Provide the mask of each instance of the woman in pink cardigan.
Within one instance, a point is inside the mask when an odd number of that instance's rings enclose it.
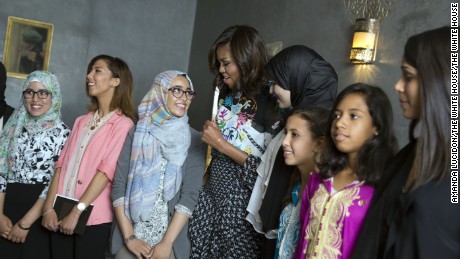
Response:
[[[43,216],[42,225],[49,230],[57,232],[51,236],[51,250],[53,258],[82,258],[87,259],[94,258],[103,259],[110,234],[111,224],[113,216],[110,197],[111,189],[111,183],[113,179],[117,161],[128,132],[132,128],[134,116],[133,95],[133,82],[131,73],[126,63],[120,59],[105,55],[101,55],[92,59],[88,66],[86,81],[86,93],[90,98],[89,113],[77,118],[70,136],[55,167],[55,172],[43,210]],[[68,215],[59,222],[53,204],[56,194],[67,196],[79,200]],[[75,227],[81,214],[90,204],[94,205],[83,235],[74,234]]]

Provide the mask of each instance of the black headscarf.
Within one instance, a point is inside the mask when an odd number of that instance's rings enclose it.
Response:
[[[337,85],[338,78],[334,68],[327,62],[315,51],[303,45],[294,45],[283,50],[270,59],[265,68],[271,80],[273,80],[284,89],[291,91],[291,105],[295,108],[310,106],[319,106],[327,108],[331,107],[336,96],[338,84]]]
[[[308,106],[320,106],[326,108],[331,108],[337,93],[337,75],[333,67],[327,62],[317,53],[313,50],[305,46],[300,45],[296,45],[287,48],[281,51],[270,60],[265,67],[267,73],[271,80],[273,80],[282,88],[291,92],[291,104],[294,109],[299,108],[304,108]],[[270,231],[278,228],[279,222],[279,216],[283,208],[282,201],[288,190],[291,176],[296,166],[289,166],[284,163],[283,149],[279,148],[273,167],[269,183],[259,211],[264,231]],[[268,250],[264,252],[269,257],[273,258],[273,251]],[[268,248],[273,244],[267,243]]]
[[[13,113],[14,109],[5,102],[5,98],[6,82],[7,77],[6,70],[2,62],[0,62],[0,118],[3,117],[3,124],[7,124],[6,123],[11,114]]]

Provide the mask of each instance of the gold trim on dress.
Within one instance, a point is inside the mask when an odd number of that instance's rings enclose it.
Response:
[[[311,201],[311,206],[308,225],[305,230],[305,240],[308,244],[302,253],[307,254],[306,258],[325,258],[330,259],[337,258],[341,255],[342,241],[343,220],[350,215],[349,208],[356,199],[360,199],[359,193],[361,184],[357,184],[353,186],[347,187],[337,192],[331,196],[324,184],[320,184]]]

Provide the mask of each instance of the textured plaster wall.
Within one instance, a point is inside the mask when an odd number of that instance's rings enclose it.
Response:
[[[353,23],[345,8],[342,0],[255,0],[251,1],[243,0],[226,1],[218,0],[199,0],[197,6],[195,24],[189,70],[194,81],[199,87],[200,102],[193,104],[189,113],[192,118],[192,125],[197,128],[201,128],[204,121],[211,116],[212,96],[212,76],[207,68],[207,53],[214,40],[226,27],[236,24],[246,24],[254,26],[263,36],[266,42],[283,41],[284,47],[296,44],[304,44],[314,49],[333,65],[339,77],[339,85],[341,89],[355,82],[362,82],[380,86],[389,96],[392,102],[395,119],[395,126],[400,146],[404,145],[407,141],[407,121],[403,118],[399,104],[398,97],[393,88],[400,75],[400,65],[404,44],[409,36],[426,30],[450,24],[450,1],[444,0],[431,1],[427,0],[400,0],[393,12],[381,24],[376,61],[374,65],[353,65],[348,62],[349,52],[351,45],[353,30]],[[209,111],[203,114],[203,110]]]
[[[15,16],[54,24],[54,32],[50,59],[49,70],[57,75],[60,80],[64,100],[62,111],[64,121],[71,127],[76,117],[85,113],[88,100],[85,94],[85,80],[87,65],[94,56],[101,54],[107,54],[119,57],[125,60],[130,67],[134,77],[136,106],[148,90],[153,81],[155,75],[165,70],[171,69],[188,70],[196,6],[196,0],[173,0],[169,1],[155,0],[132,0],[128,1],[116,0],[85,0],[71,1],[49,0],[0,0],[0,59],[3,54],[8,16]],[[8,104],[16,107],[19,101],[24,79],[8,77],[6,95]]]

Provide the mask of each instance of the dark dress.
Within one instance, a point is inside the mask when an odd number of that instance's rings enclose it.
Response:
[[[200,195],[198,204],[189,223],[189,229],[192,246],[191,258],[260,258],[261,236],[245,218],[247,214],[246,210],[257,176],[256,169],[260,162],[260,157],[264,151],[269,141],[280,129],[278,116],[274,110],[275,102],[266,95],[262,94],[255,98],[249,98],[245,96],[235,96],[231,93],[221,94],[219,101],[219,109],[216,120],[225,139],[242,150],[250,154],[242,167],[226,156],[213,150],[213,158],[207,170],[209,178]]]
[[[4,126],[14,111],[14,108],[13,108],[6,103],[5,98],[6,83],[7,77],[7,73],[3,63],[0,62],[0,118],[4,117],[3,118],[3,125],[0,126]]]
[[[352,258],[358,259],[367,258],[460,258],[460,224],[458,220],[460,216],[460,206],[450,203],[450,174],[439,182],[432,181],[426,184],[412,192],[403,193],[403,189],[413,162],[415,155],[416,142],[414,140],[400,151],[386,169],[383,177],[377,187],[374,199],[368,213]]]
[[[398,210],[390,226],[385,251],[384,258],[416,258],[420,259],[429,258],[456,259],[460,258],[460,205],[451,203],[451,190],[450,173],[440,181],[432,181],[426,184],[412,192],[403,193],[400,197]]]
[[[277,230],[279,226],[279,218],[283,209],[283,199],[288,191],[291,177],[293,172],[296,167],[292,166],[286,165],[284,161],[283,149],[281,147],[277,152],[270,179],[270,183],[268,185],[264,199],[259,210],[264,232]],[[276,247],[276,239],[269,239],[265,237],[262,240],[262,253],[261,258],[274,258]]]
[[[3,125],[1,126],[5,126],[9,118],[12,114],[14,112],[14,108],[8,105],[4,102],[4,101],[0,103],[0,109],[2,110],[1,113],[0,118],[4,117],[3,118]],[[0,131],[1,133],[1,129]]]

